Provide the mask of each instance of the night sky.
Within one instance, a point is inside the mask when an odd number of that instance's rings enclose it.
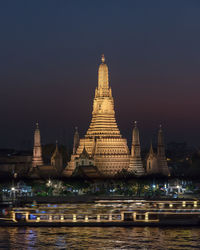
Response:
[[[71,144],[75,126],[78,126],[82,137],[85,133],[91,120],[92,102],[97,81],[97,72],[101,54],[104,52],[109,69],[110,82],[113,92],[117,122],[123,136],[130,140],[133,121],[138,120],[143,147],[147,146],[151,140],[155,140],[158,125],[162,123],[164,128],[166,141],[187,142],[191,145],[200,146],[200,11],[200,0],[170,0],[164,1],[136,0],[75,1],[59,0],[9,1],[0,1],[0,84],[1,88],[0,103],[1,122],[0,131],[0,148],[14,147],[19,148],[31,146],[35,123],[39,121],[43,143],[55,142],[57,138],[62,143]]]

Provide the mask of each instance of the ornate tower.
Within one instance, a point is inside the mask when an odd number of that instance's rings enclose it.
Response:
[[[40,124],[36,123],[36,127],[34,135],[34,143],[33,154],[32,163],[32,167],[40,166],[43,165],[42,155],[41,140],[40,134],[39,125]]]
[[[84,145],[89,155],[93,157],[94,161],[94,165],[98,168],[102,175],[109,177],[115,176],[119,172],[123,169],[128,170],[130,158],[126,139],[123,139],[118,128],[115,118],[114,102],[111,89],[109,83],[108,67],[105,62],[105,58],[102,54],[101,63],[98,72],[98,85],[95,91],[95,95],[93,103],[92,119],[88,130],[84,138],[80,139],[80,142],[75,154],[71,155],[71,160],[67,166],[64,173],[67,176],[71,176],[75,168],[75,158],[79,157],[83,150]]]
[[[59,151],[58,144],[56,141],[56,147],[54,152],[51,158],[51,165],[56,169],[58,173],[61,173],[63,169],[63,158],[61,153]]]
[[[157,154],[158,164],[159,172],[164,175],[169,176],[170,174],[168,167],[166,158],[165,154],[164,139],[162,128],[161,124],[158,132],[158,137]]]
[[[158,163],[157,158],[153,150],[152,142],[151,144],[149,154],[148,154],[146,162],[146,170],[147,174],[158,174],[159,172],[158,167]]]
[[[76,151],[79,145],[79,138],[78,127],[75,127],[74,141],[73,144],[73,154],[76,154]]]
[[[108,67],[105,63],[105,58],[103,54],[101,60],[102,62],[99,67],[98,74],[98,86],[95,90],[95,97],[93,103],[92,121],[91,122],[88,130],[86,134],[86,137],[96,136],[121,137],[120,132],[117,126],[116,119],[115,121],[114,101],[112,95],[112,91],[109,85]]]
[[[139,131],[137,126],[137,122],[135,120],[134,124],[135,124],[133,129],[132,138],[132,143],[131,152],[130,161],[129,170],[130,172],[134,172],[137,175],[144,175],[144,170],[141,158],[141,150],[140,146]]]

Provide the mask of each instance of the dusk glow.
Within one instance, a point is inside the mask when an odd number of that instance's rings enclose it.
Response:
[[[81,135],[85,134],[91,120],[92,102],[97,81],[97,71],[100,54],[105,53],[109,69],[109,76],[115,102],[116,118],[123,136],[130,142],[134,119],[139,121],[142,142],[142,146],[149,146],[150,141],[156,139],[151,135],[155,135],[160,122],[164,127],[167,142],[173,141],[186,141],[192,145],[199,146],[199,135],[200,120],[198,110],[200,103],[199,94],[200,90],[199,51],[200,37],[199,33],[200,25],[200,3],[196,1],[127,1],[123,4],[119,1],[48,1],[5,1],[0,4],[1,37],[0,76],[1,87],[0,110],[2,117],[0,135],[0,147],[19,147],[25,141],[32,140],[35,121],[39,121],[41,130],[43,143],[59,141],[72,145],[74,127],[78,125]]]
[[[0,249],[114,249],[175,249],[200,249],[200,123],[200,0],[92,0],[8,0],[0,2],[0,84],[1,88],[0,107],[1,118],[0,129]]]

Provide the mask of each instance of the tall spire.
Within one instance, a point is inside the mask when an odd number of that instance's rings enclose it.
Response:
[[[149,153],[146,160],[146,170],[147,174],[159,174],[158,163],[156,155],[155,155],[153,150],[152,141],[151,144],[150,148]]]
[[[78,127],[75,127],[74,141],[73,146],[73,155],[76,154],[76,151],[79,145],[79,138]]]
[[[106,62],[105,61],[105,57],[103,53],[101,59],[102,63]]]
[[[115,119],[114,102],[111,89],[109,86],[108,73],[108,68],[105,62],[105,58],[103,54],[102,56],[101,61],[98,72],[98,86],[95,90],[95,96],[93,104],[92,120],[89,128],[87,132],[86,136],[91,137],[96,136],[121,137],[119,129],[118,130],[117,124]]]
[[[38,121],[36,124],[36,127],[34,135],[34,146],[33,151],[32,166],[34,167],[43,165],[42,154],[41,140],[39,126]]]
[[[137,127],[137,121],[134,121],[134,126],[132,136],[132,146],[131,155],[134,156],[135,154],[140,156],[140,142],[139,135],[139,131]],[[137,147],[137,151],[136,149]]]
[[[58,154],[60,154],[58,146],[58,141],[56,139],[56,143],[54,152],[52,156],[53,157],[54,157]]]
[[[86,148],[89,155],[94,161],[94,165],[102,175],[115,177],[114,176],[124,169],[128,170],[129,165],[130,161],[130,153],[128,148],[126,139],[122,138],[115,119],[114,102],[111,89],[109,86],[108,68],[105,62],[105,58],[106,57],[102,56],[100,62],[98,73],[98,85],[95,90],[95,94],[93,104],[92,119],[86,134],[83,139],[81,137],[78,148],[75,147],[76,143],[74,143],[73,153],[64,173],[65,176],[72,176],[76,168],[76,164],[80,164],[78,160],[83,151],[84,147]]]
[[[108,72],[108,68],[105,62],[105,58],[104,55],[102,55],[101,60],[102,63],[100,64],[98,72],[98,89],[99,95],[103,97],[104,96],[108,96],[109,94],[109,81]]]
[[[51,165],[55,168],[58,173],[61,173],[63,169],[63,159],[62,155],[59,150],[58,143],[57,139],[56,141],[56,145],[55,150],[51,158]]]
[[[154,154],[152,142],[151,143],[149,152],[150,153],[148,154],[153,156]]]
[[[58,140],[56,140],[56,146],[55,151],[56,153],[59,152],[58,145]]]
[[[162,156],[165,157],[165,153],[164,142],[164,138],[163,133],[162,126],[160,123],[158,133],[158,145],[157,152],[158,156]]]
[[[141,158],[141,150],[140,146],[139,131],[137,125],[137,121],[135,121],[132,135],[132,144],[131,151],[130,166],[129,170],[132,171],[136,171],[134,172],[138,175],[142,175],[144,174],[144,170]]]

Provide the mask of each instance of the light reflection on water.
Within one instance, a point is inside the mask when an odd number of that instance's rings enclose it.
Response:
[[[0,249],[26,249],[30,250],[37,249],[81,249],[135,249],[178,249],[182,250],[187,249],[200,249],[200,228],[173,228],[141,227],[130,228],[120,227],[67,227],[62,227],[58,228],[54,227],[49,228],[47,227],[40,228],[34,227],[19,228],[15,227],[11,228],[0,228]]]

